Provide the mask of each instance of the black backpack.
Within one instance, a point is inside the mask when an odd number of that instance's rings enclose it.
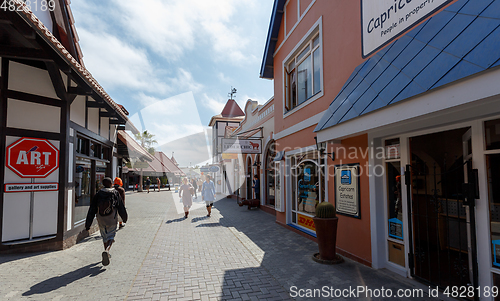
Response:
[[[99,215],[103,216],[107,216],[111,214],[117,206],[118,204],[117,192],[116,191],[110,192],[99,191],[98,203],[98,211]]]

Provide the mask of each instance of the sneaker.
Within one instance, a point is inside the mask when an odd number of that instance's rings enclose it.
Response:
[[[125,227],[125,224],[119,224],[119,228],[121,229],[121,228]]]
[[[110,261],[110,256],[108,252],[107,251],[103,251],[105,252],[102,252],[102,265],[105,266],[109,265]]]

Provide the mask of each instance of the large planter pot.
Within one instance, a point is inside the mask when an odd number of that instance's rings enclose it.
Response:
[[[313,219],[315,226],[317,239],[319,250],[320,259],[329,261],[330,260],[336,260],[336,244],[337,232],[338,218],[320,218],[314,217]]]

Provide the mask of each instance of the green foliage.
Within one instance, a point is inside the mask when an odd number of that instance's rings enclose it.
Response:
[[[336,211],[334,205],[328,202],[322,202],[317,205],[315,213],[317,218],[332,218],[336,217]]]
[[[146,130],[145,131],[141,133],[135,134],[135,138],[141,145],[143,147],[151,154],[154,155],[155,151],[154,147],[152,147],[153,144],[157,144],[157,140],[153,139],[155,135],[150,133]]]

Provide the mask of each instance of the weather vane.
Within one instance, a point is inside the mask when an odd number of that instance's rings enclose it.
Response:
[[[231,91],[232,92],[228,93],[228,97],[229,95],[230,99],[233,99],[233,96],[234,98],[237,91],[237,89],[232,87],[231,85]]]

